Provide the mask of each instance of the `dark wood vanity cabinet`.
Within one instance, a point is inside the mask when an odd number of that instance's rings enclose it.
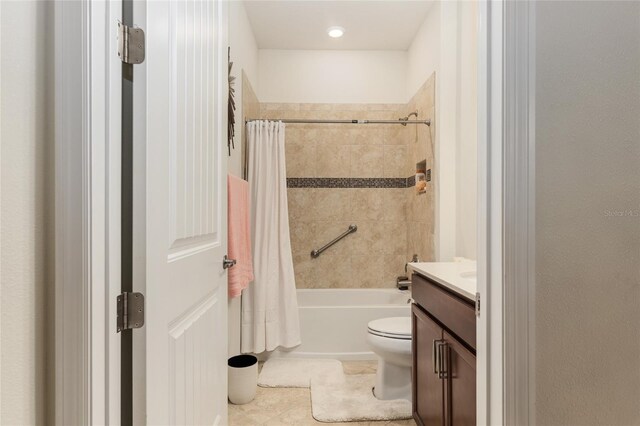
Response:
[[[459,340],[445,332],[444,339],[448,346],[449,367],[447,373],[446,387],[448,387],[447,394],[450,399],[448,406],[448,415],[451,420],[448,424],[453,425],[468,426],[476,426],[476,359],[475,354],[461,344]]]
[[[412,308],[413,348],[413,369],[412,373],[413,401],[413,416],[418,425],[427,426],[463,426],[476,424],[476,368],[475,345],[475,312],[473,302],[446,289],[434,282],[414,273],[412,281],[412,293],[414,301]]]
[[[413,368],[412,372],[413,380],[412,388],[413,396],[413,415],[417,423],[423,425],[444,425],[444,383],[437,377],[436,368],[436,353],[434,349],[436,343],[442,339],[444,330],[437,324],[420,308],[415,303],[412,307],[413,351]]]

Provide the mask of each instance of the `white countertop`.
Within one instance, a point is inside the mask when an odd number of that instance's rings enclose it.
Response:
[[[462,262],[429,262],[409,263],[408,267],[415,272],[426,277],[463,296],[475,301],[477,284],[476,279],[476,261],[464,261]]]

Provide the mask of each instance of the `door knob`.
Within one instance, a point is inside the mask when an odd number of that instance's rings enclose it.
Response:
[[[223,269],[228,269],[232,267],[236,264],[236,260],[235,259],[231,259],[226,255],[224,255],[223,260]]]

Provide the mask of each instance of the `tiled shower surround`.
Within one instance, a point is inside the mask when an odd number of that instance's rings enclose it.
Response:
[[[415,252],[424,261],[433,260],[434,199],[433,182],[438,175],[434,169],[425,194],[417,195],[407,178],[415,173],[415,164],[426,158],[428,168],[433,169],[434,103],[434,77],[433,75],[407,104],[286,104],[260,103],[260,117],[266,119],[285,118],[332,119],[399,119],[418,109],[420,119],[432,119],[432,126],[414,125],[288,124],[286,130],[286,153],[290,231],[297,288],[369,288],[394,287],[396,276],[404,274],[404,265]],[[351,223],[359,228],[315,259],[310,256],[311,251],[320,247],[346,230]]]

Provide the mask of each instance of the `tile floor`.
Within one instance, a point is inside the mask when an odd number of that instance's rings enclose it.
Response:
[[[321,423],[312,418],[310,392],[309,388],[266,388],[258,387],[256,398],[250,404],[238,405],[229,404],[229,426],[247,426],[262,425],[266,426],[289,425],[298,425],[302,426],[313,425],[317,426],[322,425],[375,426],[404,426],[417,425],[413,420],[362,422],[334,423]],[[343,363],[345,374],[375,374],[376,368],[376,361],[351,361]]]

